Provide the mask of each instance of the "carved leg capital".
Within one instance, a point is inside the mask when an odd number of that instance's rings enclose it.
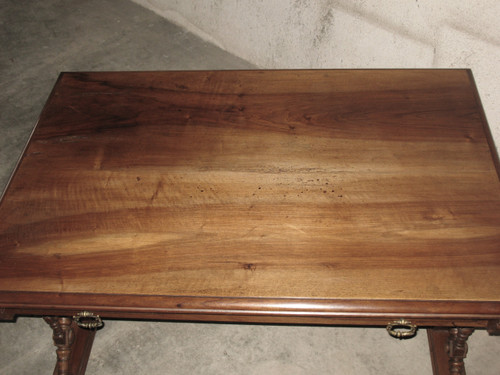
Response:
[[[96,330],[81,329],[72,318],[66,317],[44,317],[44,320],[49,324],[53,331],[53,339],[56,347],[57,361],[53,375],[84,375],[85,373],[93,342]]]
[[[491,320],[493,321],[489,321],[487,327],[487,332],[490,334],[488,335],[496,336],[500,336],[500,320]]]
[[[72,325],[73,321],[71,318],[65,317],[44,317],[45,320],[53,330],[53,339],[56,347],[57,361],[56,368],[53,374],[62,375],[71,375],[70,370],[70,364],[72,347],[75,337],[75,333]]]
[[[467,354],[468,347],[466,342],[470,335],[474,332],[474,328],[453,328],[449,330],[448,354],[449,356],[449,370],[451,375],[466,375],[465,369],[464,360]]]

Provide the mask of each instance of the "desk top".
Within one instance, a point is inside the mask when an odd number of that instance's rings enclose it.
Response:
[[[63,73],[57,82],[0,204],[0,307],[26,311],[68,306],[93,307],[102,311],[147,312],[288,311],[290,315],[313,311],[358,313],[370,306],[371,312],[391,312],[394,306],[411,306],[412,311],[424,314],[479,314],[500,317],[500,192],[498,160],[470,70],[286,70],[282,71],[115,72]]]

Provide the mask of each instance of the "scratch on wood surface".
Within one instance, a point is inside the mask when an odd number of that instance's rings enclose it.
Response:
[[[162,188],[163,184],[161,179],[160,181],[158,181],[155,191],[151,197],[151,202],[153,203],[157,198],[159,193]]]
[[[286,224],[286,227],[293,229],[293,230],[303,234],[307,234],[306,232],[294,225],[290,224]]]
[[[95,170],[100,170],[102,166],[102,162],[104,157],[104,148],[101,147],[98,151],[98,152],[94,160],[94,166],[93,166]]]

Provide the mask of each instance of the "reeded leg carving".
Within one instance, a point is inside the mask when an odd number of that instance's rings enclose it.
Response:
[[[67,317],[44,317],[44,320],[49,324],[53,331],[53,339],[56,347],[57,361],[56,367],[54,371],[54,375],[71,375],[70,364],[73,343],[75,335],[72,324],[73,320]]]
[[[467,355],[468,347],[466,342],[470,335],[474,332],[474,328],[453,328],[449,330],[449,342],[448,346],[449,362],[449,369],[451,375],[465,375],[466,373],[464,363],[464,359]]]

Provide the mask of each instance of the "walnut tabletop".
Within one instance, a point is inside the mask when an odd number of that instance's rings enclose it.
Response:
[[[106,317],[223,321],[386,325],[391,320],[405,318],[420,326],[497,328],[500,317],[500,191],[498,159],[472,76],[469,70],[287,70],[267,71],[118,72],[61,73],[0,204],[0,307],[5,317],[20,314],[71,316],[84,309]]]

